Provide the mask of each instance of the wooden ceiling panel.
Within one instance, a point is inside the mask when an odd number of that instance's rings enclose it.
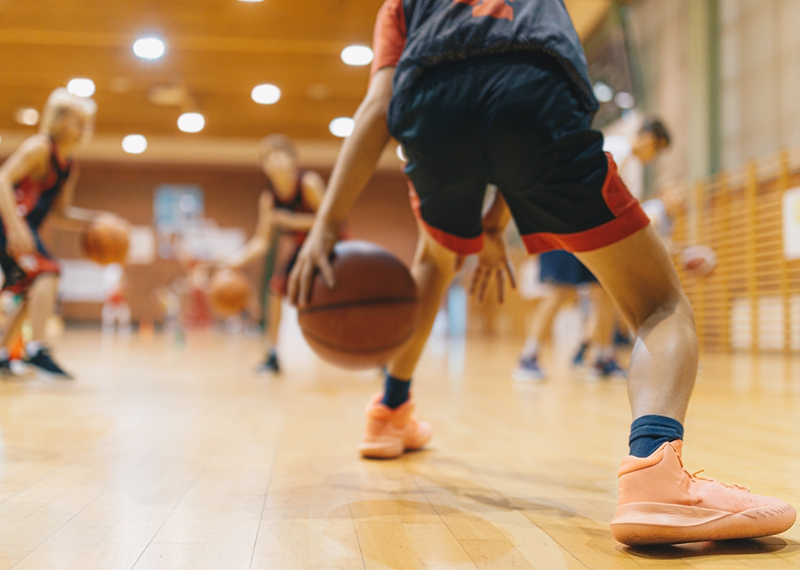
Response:
[[[383,0],[317,0],[307,4],[292,0],[266,0],[258,4],[227,0],[39,0],[0,3],[0,132],[34,130],[15,124],[14,114],[21,105],[41,108],[49,92],[77,75],[95,80],[99,109],[96,132],[113,136],[134,132],[150,135],[177,135],[176,120],[182,108],[155,106],[146,95],[155,85],[182,85],[190,96],[183,107],[201,110],[207,118],[206,130],[196,137],[259,138],[268,132],[281,131],[298,138],[329,140],[328,123],[337,116],[352,115],[363,96],[368,81],[369,69],[348,67],[339,59],[340,50],[352,43],[370,44],[374,18]],[[580,33],[592,28],[607,10],[610,0],[567,0]],[[138,60],[131,52],[132,41],[147,31],[163,36],[168,47],[165,57],[156,63]],[[250,100],[250,91],[255,85],[267,82],[280,86],[284,96],[275,106],[259,106]]]

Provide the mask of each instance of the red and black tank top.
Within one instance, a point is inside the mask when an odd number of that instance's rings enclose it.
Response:
[[[306,173],[304,170],[299,170],[295,190],[292,198],[288,200],[282,199],[274,189],[272,182],[267,177],[267,190],[272,196],[274,200],[274,207],[280,209],[296,213],[315,213],[313,209],[308,205],[304,197],[303,188],[303,179]],[[281,231],[286,235],[292,235],[298,243],[303,243],[308,233],[304,231]]]
[[[50,142],[51,148],[48,173],[43,180],[36,180],[28,176],[15,185],[15,197],[19,214],[23,217],[33,229],[37,229],[47,216],[69,177],[73,162],[60,159],[56,142],[52,138]]]

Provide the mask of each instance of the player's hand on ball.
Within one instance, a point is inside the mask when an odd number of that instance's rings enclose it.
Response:
[[[36,242],[30,229],[24,221],[17,223],[9,224],[7,239],[7,249],[12,258],[17,258],[21,256],[33,254],[36,250]]]
[[[338,224],[323,220],[318,218],[304,243],[290,276],[288,288],[289,301],[296,306],[305,306],[309,300],[315,271],[319,270],[327,287],[331,289],[335,286],[333,270],[330,263],[329,256],[338,238],[340,231]]]
[[[498,298],[499,303],[504,303],[506,273],[511,287],[516,289],[516,282],[513,269],[508,257],[504,240],[500,231],[484,232],[484,246],[478,258],[478,264],[473,275],[470,291],[471,296],[477,293],[477,298],[479,303],[483,302],[491,280],[495,278]]]

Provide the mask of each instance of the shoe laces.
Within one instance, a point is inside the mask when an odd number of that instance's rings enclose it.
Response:
[[[705,471],[701,470],[694,472],[690,472],[684,467],[683,462],[681,457],[679,455],[679,459],[681,466],[682,470],[689,476],[692,481],[696,481],[700,480],[715,483],[727,488],[748,492],[751,492],[750,489],[745,486],[734,484],[728,484],[717,480],[712,478],[702,477],[697,476]]]

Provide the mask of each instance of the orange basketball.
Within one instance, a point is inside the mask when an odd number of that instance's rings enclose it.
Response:
[[[412,336],[418,324],[420,311],[417,287],[409,271],[403,263],[388,251],[371,243],[359,241],[343,241],[335,246],[332,256],[335,285],[333,289],[328,289],[319,273],[315,276],[309,305],[299,309],[299,323],[306,340],[319,356],[332,364],[351,369],[364,369],[382,366],[392,358]]]
[[[227,269],[217,272],[211,279],[208,296],[209,302],[214,311],[223,317],[230,317],[244,310],[248,304],[251,293],[251,288],[248,280],[238,271]]]
[[[129,239],[127,230],[120,224],[105,220],[94,222],[83,235],[82,243],[84,252],[87,258],[97,263],[104,265],[115,263],[124,263],[129,247]]]

